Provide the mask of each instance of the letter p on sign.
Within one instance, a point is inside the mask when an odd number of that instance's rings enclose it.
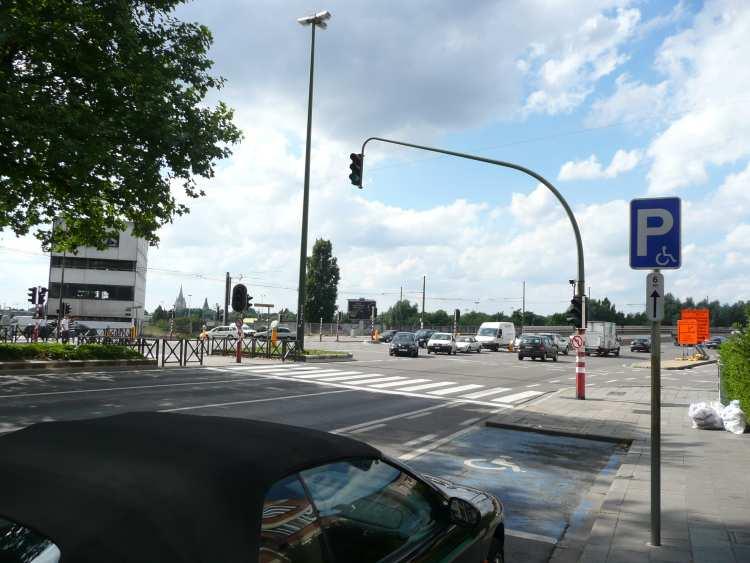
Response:
[[[632,200],[630,204],[630,266],[634,269],[678,269],[681,265],[681,207],[679,198],[651,198]]]

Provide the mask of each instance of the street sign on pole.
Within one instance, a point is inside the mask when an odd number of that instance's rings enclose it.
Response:
[[[650,321],[659,321],[663,320],[664,314],[664,278],[662,274],[657,272],[652,272],[647,275],[646,282],[646,312],[647,316]]]
[[[681,265],[681,206],[679,197],[636,199],[630,201],[630,266],[634,269],[679,269]]]

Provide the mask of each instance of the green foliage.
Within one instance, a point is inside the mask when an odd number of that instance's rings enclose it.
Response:
[[[384,313],[379,316],[380,320],[390,326],[395,326],[410,327],[419,325],[419,309],[416,303],[412,304],[407,300],[402,300],[397,302]]]
[[[31,343],[29,344],[0,344],[0,361],[43,360],[77,360],[100,359],[142,359],[142,356],[132,349],[122,346],[95,344],[86,344],[77,347],[69,344],[55,343]]]
[[[340,276],[337,260],[332,253],[332,245],[330,241],[322,239],[317,239],[313,247],[311,256],[307,258],[306,279],[306,295],[304,315],[306,322],[318,322],[321,317],[325,323],[335,321],[334,316],[336,310],[337,288]]]
[[[0,139],[0,230],[8,227],[18,235],[58,218],[64,220],[66,231],[39,230],[36,235],[45,246],[72,251],[79,246],[105,247],[106,239],[124,229],[127,221],[134,222],[134,234],[156,244],[158,228],[190,210],[169,188],[178,184],[190,199],[206,195],[196,187],[195,176],[213,177],[215,162],[232,154],[228,146],[241,140],[241,133],[232,122],[232,111],[221,102],[212,108],[204,103],[208,91],[222,87],[223,79],[209,74],[212,62],[207,56],[213,37],[205,26],[178,20],[172,13],[185,0],[6,0],[0,4]]]
[[[739,399],[744,413],[750,413],[750,330],[744,330],[741,334],[731,337],[721,346],[719,353],[722,366],[722,377],[725,383],[729,400]]]

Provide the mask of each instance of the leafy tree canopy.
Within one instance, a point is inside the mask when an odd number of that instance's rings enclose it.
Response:
[[[307,258],[305,316],[307,322],[317,322],[321,317],[326,322],[333,322],[336,308],[337,291],[340,275],[337,259],[332,255],[332,245],[329,240],[317,239],[313,247],[311,256]]]
[[[204,25],[179,21],[172,13],[185,0],[4,0],[0,5],[0,230],[9,228],[20,236],[39,226],[36,235],[46,247],[71,250],[83,244],[103,248],[108,237],[124,229],[126,222],[134,222],[134,234],[156,244],[158,228],[190,210],[170,191],[170,186],[179,187],[189,199],[206,195],[196,187],[195,176],[213,177],[215,161],[232,154],[228,146],[239,141],[242,133],[232,124],[232,111],[222,103],[210,108],[202,102],[209,90],[221,88],[224,79],[209,74],[213,62],[206,56],[213,37]],[[53,242],[48,227],[54,219],[62,219],[67,227],[64,233],[58,232]]]

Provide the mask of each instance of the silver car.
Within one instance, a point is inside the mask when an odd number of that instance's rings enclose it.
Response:
[[[456,347],[458,352],[467,352],[465,353],[473,352],[480,353],[482,347],[480,342],[476,340],[475,336],[456,336]]]
[[[570,341],[568,337],[563,337],[558,334],[554,333],[537,333],[541,336],[547,336],[551,338],[559,353],[566,355],[568,355],[570,351]]]

